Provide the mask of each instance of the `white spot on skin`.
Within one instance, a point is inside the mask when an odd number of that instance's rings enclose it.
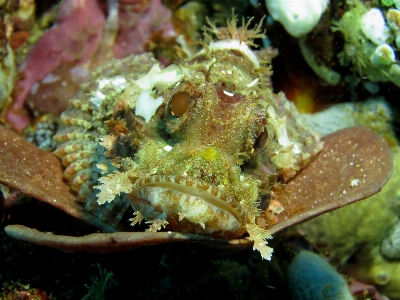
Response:
[[[122,84],[126,83],[126,79],[123,77],[118,77],[120,76],[113,78],[112,80],[112,84],[115,85],[122,85]]]
[[[251,83],[250,83],[245,86],[250,87],[251,87],[257,84],[259,80],[259,78],[254,79]]]
[[[102,100],[104,100],[106,97],[104,94],[98,91],[95,93],[97,95],[95,96]]]
[[[300,154],[301,152],[301,147],[297,144],[293,144],[293,152],[297,154]]]
[[[167,145],[164,147],[162,148],[167,152],[171,151],[172,150],[172,146],[168,145]]]
[[[232,97],[230,96],[234,96],[234,93],[231,93],[227,91],[223,90],[223,93],[226,95]]]
[[[109,78],[104,78],[99,81],[99,83],[98,87],[100,90],[109,85],[112,85],[113,88],[116,88],[117,91],[121,91],[125,89],[127,85],[127,82],[125,78],[121,76],[115,76],[117,77]]]
[[[106,78],[103,78],[105,79],[101,79],[99,82],[99,86],[98,84],[99,89],[103,89],[104,87],[110,83],[110,80]]]
[[[359,185],[358,184],[360,183],[360,180],[358,179],[353,179],[350,184],[351,187],[355,187]]]
[[[103,101],[106,97],[104,94],[99,91],[96,91],[89,100],[91,103],[97,107],[99,107],[101,106]]]

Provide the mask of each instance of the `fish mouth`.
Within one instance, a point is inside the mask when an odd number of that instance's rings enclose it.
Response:
[[[131,203],[134,209],[143,213],[147,221],[155,216],[150,213],[149,206],[153,207],[155,212],[159,214],[166,213],[167,216],[168,228],[174,230],[182,232],[200,233],[217,237],[225,237],[230,238],[239,236],[244,233],[244,217],[240,211],[240,203],[233,198],[226,195],[218,188],[209,184],[195,180],[190,178],[166,175],[155,175],[139,180],[134,184],[134,192],[130,194]]]

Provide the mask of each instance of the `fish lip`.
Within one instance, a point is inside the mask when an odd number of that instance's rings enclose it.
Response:
[[[245,217],[241,214],[240,205],[238,201],[224,194],[221,190],[212,185],[192,178],[169,175],[154,175],[138,180],[134,185],[133,191],[131,194],[131,198],[140,199],[150,201],[141,195],[141,191],[146,188],[157,188],[163,191],[169,190],[183,196],[185,195],[193,198],[194,199],[200,199],[212,206],[214,206],[233,216],[240,225],[241,229],[245,227]]]

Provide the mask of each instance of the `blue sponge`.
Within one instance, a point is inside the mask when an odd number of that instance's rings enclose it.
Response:
[[[326,300],[330,299],[335,300],[341,300],[343,299],[354,300],[349,290],[346,282],[340,274],[326,261],[320,256],[312,252],[303,250],[297,255],[290,264],[288,270],[288,282],[290,290],[292,296],[292,300]]]

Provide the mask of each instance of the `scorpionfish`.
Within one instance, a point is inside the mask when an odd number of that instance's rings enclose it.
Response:
[[[237,28],[234,16],[227,27],[218,28],[210,22],[209,32],[216,36],[216,41],[206,32],[201,50],[190,58],[164,68],[148,53],[111,61],[94,71],[89,80],[84,84],[61,117],[63,124],[53,139],[59,144],[55,152],[65,167],[65,177],[87,210],[113,226],[119,222],[130,205],[135,210],[131,225],[145,220],[150,232],[164,228],[185,233],[195,233],[221,238],[236,238],[244,235],[254,242],[254,249],[259,250],[263,258],[270,259],[272,251],[265,240],[271,237],[266,227],[263,208],[275,197],[272,191],[280,187],[324,147],[319,137],[282,93],[274,94],[270,87],[272,49],[253,51],[254,39],[264,37],[259,25],[250,30],[248,23]]]

